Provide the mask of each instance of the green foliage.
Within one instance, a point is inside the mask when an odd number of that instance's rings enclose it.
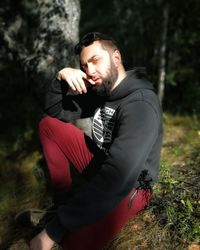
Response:
[[[152,205],[152,208],[161,225],[170,231],[171,237],[180,242],[185,242],[189,243],[194,242],[199,243],[200,235],[200,224],[199,220],[200,214],[200,194],[199,196],[200,184],[199,170],[200,160],[200,142],[199,138],[200,124],[199,120],[195,115],[193,118],[189,117],[184,117],[178,116],[174,117],[168,114],[164,114],[165,128],[165,135],[164,146],[162,154],[161,170],[159,180],[155,188],[155,194]]]
[[[156,203],[159,207],[159,211],[160,223],[171,230],[172,234],[175,233],[178,237],[180,241],[184,239],[188,242],[199,242],[200,230],[200,224],[198,219],[200,214],[198,195],[197,193],[199,187],[193,187],[192,179],[190,179],[190,183],[185,182],[185,175],[173,176],[170,173],[170,167],[163,163],[161,169],[161,179],[158,185],[158,188],[155,194]]]

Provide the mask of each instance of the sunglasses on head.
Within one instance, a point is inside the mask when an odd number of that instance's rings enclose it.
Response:
[[[81,53],[83,47],[88,46],[94,42],[94,41],[103,40],[107,40],[112,41],[114,42],[112,38],[104,34],[97,32],[92,32],[87,34],[86,34],[75,47],[75,52],[76,54],[80,54],[80,51]]]

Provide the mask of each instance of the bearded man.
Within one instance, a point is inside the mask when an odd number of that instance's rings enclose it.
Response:
[[[158,99],[153,87],[147,79],[144,70],[136,68],[127,72],[123,65],[120,51],[113,38],[104,34],[93,32],[85,35],[75,47],[75,51],[79,56],[81,69],[65,68],[59,71],[56,77],[49,86],[47,91],[45,111],[46,115],[40,122],[39,132],[44,154],[50,175],[52,187],[55,194],[55,212],[42,231],[31,242],[29,247],[33,250],[50,250],[56,241],[65,249],[76,250],[93,250],[102,249],[119,231],[127,221],[147,205],[152,195],[152,187],[158,177],[163,132],[162,125],[162,114]],[[93,121],[92,132],[92,138],[71,123],[78,118],[92,117]],[[87,180],[70,196],[72,183],[71,165]]]

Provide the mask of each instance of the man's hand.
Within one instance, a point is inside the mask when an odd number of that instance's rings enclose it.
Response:
[[[79,94],[86,93],[87,93],[87,86],[90,84],[94,85],[96,83],[91,79],[89,79],[87,75],[81,70],[79,69],[69,68],[65,68],[59,71],[57,76],[58,80],[63,80],[67,82],[69,86],[74,92],[78,92]]]
[[[30,245],[30,250],[51,250],[55,243],[48,235],[46,232],[46,230],[43,230],[42,232],[37,235],[31,240]]]

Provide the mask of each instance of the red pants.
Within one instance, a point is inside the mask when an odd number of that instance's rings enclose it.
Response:
[[[83,173],[87,168],[95,173],[95,169],[100,163],[100,151],[92,140],[84,134],[81,130],[70,123],[66,123],[54,118],[47,116],[40,121],[39,132],[44,154],[46,159],[51,179],[52,186],[55,190],[62,189],[66,190],[70,188],[72,181],[70,171],[70,165],[72,164],[76,168],[79,173]],[[67,234],[62,243],[63,249],[68,250],[99,250],[109,242],[123,226],[131,216],[132,217],[146,206],[151,198],[151,191],[141,190],[138,191],[130,206],[128,206],[131,195],[135,192],[135,188],[124,198],[113,211],[100,220],[92,224],[79,229]]]

